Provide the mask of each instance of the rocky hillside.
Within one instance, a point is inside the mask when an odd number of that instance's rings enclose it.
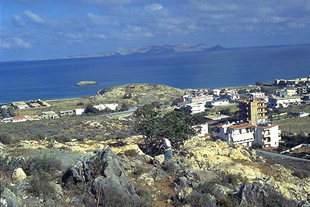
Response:
[[[163,155],[152,157],[143,153],[138,146],[144,142],[140,136],[136,136],[125,139],[94,142],[89,141],[72,141],[64,144],[48,140],[38,141],[22,141],[19,145],[9,146],[1,145],[0,150],[1,172],[1,193],[0,206],[156,206],[300,206],[305,207],[310,205],[310,177],[296,177],[294,171],[290,170],[279,164],[269,164],[253,150],[246,149],[241,146],[230,145],[226,142],[207,140],[203,138],[194,137],[185,142],[181,149],[174,152],[174,161],[164,162]]]
[[[172,101],[177,98],[184,94],[183,90],[171,87],[165,85],[151,84],[127,84],[125,85],[121,85],[113,87],[108,87],[100,90],[95,97],[95,100],[101,102],[101,101],[106,102],[117,102],[126,103],[131,105],[138,104],[144,105],[145,104],[149,104],[153,102],[157,102],[171,104]]]

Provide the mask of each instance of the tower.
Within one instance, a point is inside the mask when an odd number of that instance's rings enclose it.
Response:
[[[267,106],[267,102],[264,100],[260,99],[256,99],[252,100],[245,99],[239,101],[239,106],[238,104],[240,115],[240,119],[246,122],[248,122],[252,124],[252,125],[256,125],[265,122],[267,117],[266,116],[266,112],[267,112],[266,108]]]

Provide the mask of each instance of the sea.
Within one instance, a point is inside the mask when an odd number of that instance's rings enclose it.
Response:
[[[32,61],[0,62],[0,103],[6,103],[15,101],[40,99],[44,100],[77,97],[94,95],[100,89],[110,86],[131,83],[143,83],[164,84],[182,89],[195,88],[213,88],[252,85],[258,81],[265,82],[272,82],[276,79],[284,78],[289,79],[301,77],[305,77],[310,75],[310,45],[293,45],[289,46],[279,46],[225,49],[195,52],[159,54],[135,54],[123,56],[98,57]],[[75,86],[76,83],[83,80],[97,81],[100,84],[89,86]]]

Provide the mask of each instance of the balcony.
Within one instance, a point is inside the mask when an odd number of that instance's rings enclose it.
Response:
[[[250,133],[236,134],[231,134],[230,138],[231,138],[233,142],[247,141],[254,141],[254,136],[252,132],[248,132]]]

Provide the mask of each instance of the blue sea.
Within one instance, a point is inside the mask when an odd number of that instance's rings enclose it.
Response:
[[[130,83],[147,83],[164,84],[182,89],[189,88],[210,88],[236,86],[255,84],[256,81],[271,82],[275,79],[279,78],[283,78],[287,79],[291,78],[304,77],[310,75],[310,45],[299,45],[295,46],[288,46],[266,47],[225,49],[217,51],[213,51],[149,55],[136,55],[73,59],[53,60],[8,62],[0,62],[0,103],[4,103],[21,100],[48,99],[66,98],[93,95],[100,89],[109,86]],[[90,80],[99,82],[99,84],[90,86],[78,87],[74,84],[82,80]]]

